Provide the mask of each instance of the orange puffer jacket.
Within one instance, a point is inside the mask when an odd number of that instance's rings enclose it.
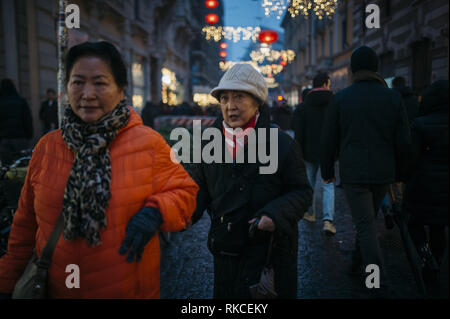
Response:
[[[111,197],[106,213],[108,226],[99,233],[103,244],[91,248],[84,239],[67,241],[60,237],[54,252],[49,272],[49,297],[54,298],[160,298],[160,252],[158,236],[154,236],[145,247],[141,262],[126,263],[126,255],[119,255],[118,251],[125,237],[126,226],[133,215],[146,205],[160,209],[163,220],[160,231],[173,232],[183,229],[195,209],[198,187],[181,165],[173,163],[170,158],[171,149],[162,137],[152,129],[143,125],[140,116],[132,109],[127,127],[120,129],[114,141],[110,144],[111,166]],[[64,191],[75,156],[62,139],[61,130],[56,130],[44,136],[35,147],[18,205],[9,239],[8,251],[0,260],[0,292],[10,293],[25,267],[35,247],[39,257],[62,209]],[[66,273],[66,268],[70,263],[79,266],[80,288],[66,288],[66,277],[73,275],[73,270]]]

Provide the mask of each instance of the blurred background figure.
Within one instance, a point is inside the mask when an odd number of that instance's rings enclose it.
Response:
[[[446,248],[445,227],[448,227],[449,187],[448,161],[449,157],[448,102],[449,80],[436,81],[424,94],[420,107],[423,113],[413,121],[411,128],[413,152],[404,198],[404,208],[409,217],[409,231],[423,263],[422,275],[428,291],[431,295],[439,294],[439,280],[440,266]],[[429,226],[429,235],[428,237],[424,226]]]
[[[141,113],[141,117],[145,126],[154,127],[154,115],[155,115],[157,111],[156,109],[156,105],[150,101],[147,101],[147,102],[143,109]]]
[[[325,119],[325,115],[333,95],[330,89],[331,81],[327,73],[318,73],[313,80],[313,89],[307,93],[300,109],[296,113],[297,128],[295,137],[301,146],[303,152],[308,179],[314,191],[318,174],[320,175],[320,160],[321,146],[319,142],[322,134],[323,123]],[[336,229],[333,223],[335,210],[334,199],[335,201],[334,182],[323,183],[319,175],[320,188],[323,194],[322,199],[323,221],[323,231],[329,234],[336,234]],[[315,222],[315,200],[303,217],[308,222]]]
[[[291,132],[292,111],[287,102],[285,99],[280,100],[282,101],[276,102],[275,107],[272,108],[271,111],[272,122],[277,125],[284,131],[290,135],[292,136],[294,134]]]
[[[12,80],[8,79],[3,79],[0,83],[0,158],[3,158],[3,161],[7,161],[11,155],[29,147],[30,140],[33,134],[32,119],[30,109],[25,99],[20,96]]]
[[[418,114],[419,110],[419,104],[417,96],[415,96],[411,88],[406,86],[406,79],[400,76],[398,76],[393,79],[392,84],[393,89],[399,92],[402,96],[403,101],[406,109],[409,122],[410,124]]]
[[[39,117],[43,124],[43,135],[53,130],[58,128],[58,104],[56,100],[56,92],[52,88],[48,88],[46,92],[47,96],[47,99],[41,103],[39,113]]]

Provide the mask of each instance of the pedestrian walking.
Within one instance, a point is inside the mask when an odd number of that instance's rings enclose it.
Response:
[[[326,112],[333,94],[330,90],[330,79],[327,73],[318,73],[313,80],[313,89],[307,94],[301,110],[299,110],[297,119],[298,125],[297,133],[295,137],[301,146],[305,162],[307,175],[312,188],[315,189],[316,181],[319,173],[319,178],[320,190],[322,193],[323,231],[329,234],[336,234],[336,229],[333,224],[335,209],[334,198],[335,196],[334,183],[323,183],[320,173],[320,158],[321,146],[319,142],[321,138],[322,130]],[[316,214],[315,210],[315,199],[313,203],[308,209],[303,218],[310,222],[314,222]],[[316,197],[317,194],[314,194],[314,200]]]
[[[39,141],[32,156],[10,234],[8,251],[0,260],[0,293],[10,294],[32,254],[34,248],[39,257],[61,213],[63,217],[63,238],[59,238],[54,250],[48,277],[48,297],[53,298],[159,298],[160,252],[157,231],[177,231],[183,229],[195,208],[195,198],[198,187],[180,164],[173,163],[170,156],[170,147],[157,132],[143,125],[140,116],[124,102],[124,90],[127,84],[127,69],[117,49],[108,42],[87,42],[71,47],[66,58],[66,83],[69,105],[65,109],[61,128],[46,135]],[[66,285],[67,265],[76,265],[79,269],[79,289],[71,289]]]
[[[30,140],[33,134],[32,118],[29,106],[26,100],[20,96],[12,80],[8,79],[3,79],[0,83],[0,158],[5,162],[9,162],[14,157],[14,153],[20,152],[20,151],[29,147]]]
[[[211,225],[208,238],[208,247],[214,258],[214,298],[252,298],[250,287],[259,283],[268,253],[269,247],[272,247],[270,262],[274,272],[274,290],[279,298],[295,298],[297,293],[297,273],[298,223],[312,200],[312,190],[307,179],[300,146],[290,137],[277,128],[278,145],[276,150],[279,164],[274,174],[261,174],[259,170],[263,165],[258,158],[254,164],[245,156],[245,163],[239,163],[235,160],[239,153],[247,155],[251,151],[250,141],[245,143],[246,137],[232,130],[241,128],[246,135],[253,128],[258,142],[269,146],[274,142],[269,139],[265,141],[258,140],[263,131],[269,136],[270,121],[268,109],[264,104],[268,94],[267,84],[262,76],[250,64],[236,64],[224,74],[219,83],[210,93],[220,102],[222,115],[212,126],[221,132],[223,155],[229,154],[234,159],[233,163],[201,163],[196,166],[192,174],[200,189],[197,195],[197,207],[192,219],[193,224],[199,220],[207,207],[211,220]]]
[[[449,207],[448,195],[449,191],[449,183],[448,162],[449,158],[448,143],[449,136],[448,127],[448,104],[449,80],[442,80],[433,83],[430,88],[425,91],[421,103],[422,115],[414,120],[411,128],[413,151],[409,168],[409,176],[404,195],[404,209],[409,217],[409,231],[423,263],[422,268],[422,275],[428,291],[432,294],[439,294],[439,278],[440,268],[447,243],[445,236],[445,227],[448,227]],[[430,229],[428,241],[425,226]]]
[[[287,100],[283,100],[274,107],[271,110],[273,122],[275,124],[279,127],[284,131],[288,131],[291,130],[292,112],[292,111],[286,101]]]
[[[378,57],[372,49],[366,46],[356,48],[351,57],[351,68],[353,79],[353,84],[335,94],[330,104],[324,125],[322,141],[321,166],[321,172],[324,183],[335,181],[334,164],[338,156],[341,182],[349,205],[356,230],[356,249],[353,258],[353,269],[360,269],[361,264],[364,268],[370,264],[376,264],[380,269],[381,294],[389,291],[389,285],[375,227],[375,213],[379,208],[382,200],[387,191],[389,185],[401,179],[403,173],[401,169],[406,167],[407,159],[411,144],[408,122],[401,95],[388,88],[384,80],[376,73],[378,68]]]
[[[415,96],[411,88],[406,85],[406,81],[404,77],[398,76],[393,79],[392,84],[393,89],[400,93],[402,97],[406,109],[408,120],[410,125],[414,119],[418,115],[419,109],[419,105],[417,96]]]
[[[417,97],[414,94],[411,88],[406,86],[406,81],[404,77],[398,76],[393,79],[392,84],[393,89],[401,94],[406,110],[408,119],[408,123],[411,124],[414,119],[418,114],[419,110],[419,105]],[[387,229],[391,229],[394,227],[393,212],[392,213],[393,207],[396,203],[393,203],[390,197],[389,193],[387,193],[384,198],[381,204],[380,208],[383,214],[385,225]],[[400,204],[404,187],[403,183],[395,183],[390,186],[395,192],[397,194],[396,199]]]
[[[47,99],[41,103],[39,113],[39,117],[43,124],[43,135],[53,130],[58,128],[58,104],[56,100],[56,95],[55,91],[51,88],[46,90]]]
[[[156,112],[156,105],[153,103],[149,101],[145,104],[145,105],[141,113],[141,117],[145,126],[154,127],[154,115]]]

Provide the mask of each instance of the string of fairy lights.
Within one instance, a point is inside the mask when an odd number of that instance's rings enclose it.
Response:
[[[205,39],[209,41],[221,42],[219,55],[222,59],[219,64],[220,70],[225,71],[237,63],[249,63],[264,75],[269,87],[274,87],[278,86],[274,78],[278,74],[284,71],[285,67],[295,59],[295,52],[289,49],[281,50],[276,50],[271,48],[271,44],[278,41],[278,33],[273,30],[263,30],[259,27],[246,26],[237,26],[239,27],[218,25],[219,21],[219,16],[212,12],[208,12],[205,17],[206,24],[202,29]],[[275,16],[279,21],[285,14],[293,18],[302,14],[305,18],[315,15],[319,20],[326,18],[331,18],[334,14],[338,6],[338,0],[260,0],[266,17]],[[226,49],[228,46],[225,41],[229,40],[235,43],[242,41],[251,41],[254,43],[260,42],[259,48],[250,51],[250,60],[237,62],[225,60],[227,54]],[[206,8],[213,10],[219,6],[218,0],[206,0],[205,3]]]

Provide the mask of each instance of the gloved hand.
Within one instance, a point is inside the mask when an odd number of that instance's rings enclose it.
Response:
[[[124,255],[129,251],[127,258],[127,262],[140,261],[145,246],[151,238],[152,238],[163,221],[161,214],[158,209],[151,207],[144,207],[132,217],[127,226],[125,238],[119,250],[119,254]]]

